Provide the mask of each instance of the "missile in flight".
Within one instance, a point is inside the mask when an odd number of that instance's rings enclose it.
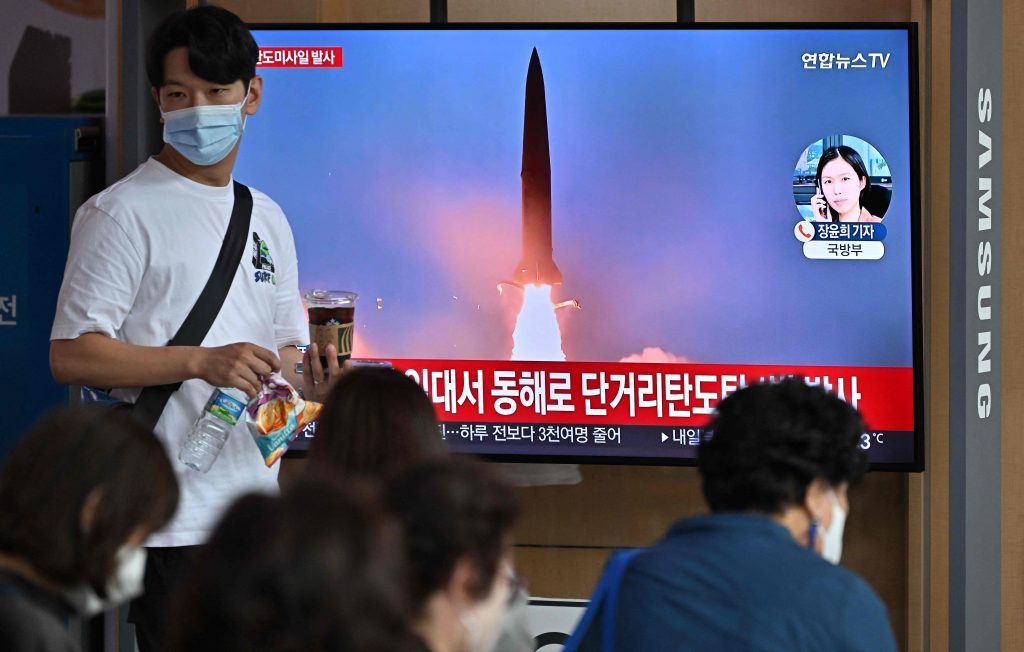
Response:
[[[562,283],[562,275],[553,259],[551,198],[551,173],[544,79],[538,52],[534,47],[529,65],[526,84],[521,177],[522,189],[522,258],[513,273],[513,281],[517,284],[554,285]]]

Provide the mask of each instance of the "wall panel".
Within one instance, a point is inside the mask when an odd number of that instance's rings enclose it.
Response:
[[[1016,182],[1024,172],[1024,158],[1020,154],[1024,145],[1024,128],[1020,108],[1024,103],[1024,43],[1020,38],[1024,25],[1024,3],[1013,0],[1003,0],[1004,13],[1003,32],[1003,143],[1001,149],[1004,182],[1002,212],[1003,257],[1002,388],[1003,431],[1002,446],[1002,650],[1024,650],[1024,620],[1018,616],[1024,611],[1024,498],[1024,438],[1021,433],[1024,422],[1024,323],[1024,264],[1019,256],[1024,249],[1024,224],[1018,219],[1019,207],[1024,205],[1024,185]]]
[[[448,0],[448,17],[451,22],[599,22],[611,21],[632,22],[674,22],[676,18],[676,4],[674,0],[632,0],[628,2],[610,2],[606,0]]]
[[[284,3],[277,0],[217,0],[218,4],[236,13],[249,23],[262,23],[373,22],[429,22],[429,0],[388,0],[378,2],[374,0],[290,0]]]
[[[882,21],[903,22],[910,20],[912,2],[908,0],[862,0],[854,2],[847,0],[816,0],[812,2],[800,2],[789,0],[696,0],[695,5],[696,20],[706,22],[729,21],[772,22],[829,22],[836,21],[859,22],[878,22]]]

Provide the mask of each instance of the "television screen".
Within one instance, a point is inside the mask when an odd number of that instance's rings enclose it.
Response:
[[[912,26],[683,27],[661,25],[255,27],[265,94],[258,113],[248,121],[235,177],[265,192],[282,206],[295,233],[301,288],[355,291],[353,358],[386,360],[421,384],[436,405],[450,447],[503,459],[675,464],[691,462],[717,400],[745,384],[795,375],[833,391],[862,411],[867,425],[862,442],[876,468],[919,468],[922,460],[915,36]],[[314,434],[307,431],[294,447],[300,451]]]

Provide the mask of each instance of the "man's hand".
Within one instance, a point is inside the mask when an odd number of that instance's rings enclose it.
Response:
[[[330,393],[331,389],[346,369],[350,368],[350,362],[346,360],[343,366],[339,366],[336,347],[331,343],[326,347],[325,354],[327,361],[326,375],[321,363],[318,348],[315,343],[311,343],[303,355],[303,397],[309,400],[322,403]]]
[[[257,394],[261,386],[260,377],[280,369],[280,362],[277,356],[271,351],[251,343],[242,342],[225,346],[199,349],[199,353],[195,356],[193,376],[201,379],[216,387],[234,387],[244,392],[251,398]]]

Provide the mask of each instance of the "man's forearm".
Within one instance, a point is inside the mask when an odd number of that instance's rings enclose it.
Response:
[[[154,347],[134,345],[118,341],[99,333],[86,333],[73,340],[55,340],[51,342],[50,353],[51,370],[56,381],[63,384],[79,384],[105,388],[124,387],[141,387],[179,382],[196,377],[196,359],[201,353],[200,347]]]

